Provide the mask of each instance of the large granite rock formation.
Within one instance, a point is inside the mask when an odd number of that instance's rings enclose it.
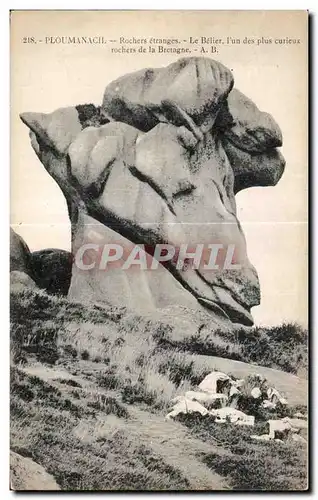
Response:
[[[245,239],[236,214],[235,193],[247,187],[275,185],[284,171],[284,160],[276,148],[283,144],[280,129],[271,116],[258,110],[254,103],[233,87],[233,73],[217,61],[205,58],[190,57],[181,59],[165,68],[142,70],[119,78],[106,87],[102,106],[86,105],[60,109],[48,115],[36,113],[23,113],[20,118],[30,129],[31,143],[38,157],[63,191],[67,201],[72,228],[72,251],[74,258],[69,296],[76,299],[125,305],[141,311],[180,304],[191,309],[201,308],[226,322],[238,322],[250,326],[253,322],[250,310],[260,302],[259,284],[256,271],[248,259]],[[80,269],[76,260],[84,244],[98,244],[98,249],[110,243],[122,246],[126,253],[140,244],[150,256],[157,244],[166,244],[180,250],[182,245],[188,245],[188,249],[217,244],[234,247],[232,265],[212,270],[189,265],[179,266],[175,258],[158,265],[156,270],[124,269],[118,264],[104,270],[93,264],[99,251],[94,246],[86,254],[86,269]]]

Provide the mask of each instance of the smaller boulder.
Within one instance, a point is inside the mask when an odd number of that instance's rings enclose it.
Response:
[[[67,295],[71,280],[72,262],[72,256],[70,252],[59,249],[45,249],[33,252],[31,255],[32,268],[34,279],[39,288],[43,289],[52,294]]]
[[[216,394],[197,391],[188,391],[184,394],[186,398],[192,401],[196,401],[209,408],[216,405],[223,406],[227,403],[228,399],[227,395],[223,394]]]
[[[161,121],[172,123],[177,126],[188,124],[189,127],[198,126],[205,130],[211,128],[220,107],[233,87],[234,79],[231,71],[220,63],[211,59],[202,57],[188,57],[179,59],[166,67],[158,68],[148,68],[124,75],[110,83],[105,90],[102,107],[106,115],[117,121],[121,121],[145,131],[149,131]],[[184,121],[180,123],[182,114]],[[238,124],[239,130],[243,127]]]
[[[11,489],[15,491],[51,491],[60,490],[60,488],[53,476],[46,472],[44,468],[29,458],[20,455],[11,451],[10,454],[10,477]]]
[[[214,371],[216,372],[212,372],[206,376],[200,384],[199,387],[200,390],[213,394],[220,393],[220,384],[221,386],[224,381],[231,381],[230,377],[226,374],[222,372]]]
[[[179,401],[174,406],[172,410],[166,417],[168,419],[174,418],[180,414],[199,413],[203,416],[207,415],[209,413],[207,409],[202,405],[199,403],[195,401],[190,400],[185,397],[181,398],[180,396]]]
[[[10,271],[19,271],[24,273],[32,277],[31,256],[29,248],[24,239],[11,228],[10,229]]]
[[[289,421],[285,419],[282,419],[278,420],[269,420],[267,421],[269,425],[269,433],[270,439],[274,439],[283,437],[286,438],[290,433],[292,429],[292,426]]]
[[[227,99],[222,106],[218,116],[216,126],[221,127],[224,131],[224,135],[235,145],[242,150],[252,153],[261,153],[274,148],[282,146],[282,134],[278,125],[270,114],[260,111],[254,103],[250,99],[237,89],[233,89],[229,94]]]
[[[224,423],[228,422],[233,423],[237,425],[241,425],[254,426],[255,421],[255,417],[251,415],[248,415],[241,411],[231,407],[225,407],[223,408],[210,410],[210,415],[216,417],[215,422]]]
[[[268,387],[267,394],[268,400],[275,404],[279,403],[278,402],[283,405],[284,405],[288,404],[287,400],[281,396],[281,394],[274,388],[270,387],[269,389]]]
[[[251,439],[261,441],[270,441],[271,438],[270,437],[268,434],[265,434],[261,435],[250,435]]]
[[[33,289],[37,289],[37,286],[33,279],[27,274],[25,272],[19,271],[15,270],[17,271],[11,271],[10,274],[10,290],[13,292],[18,292],[24,289],[25,288]]]
[[[295,429],[307,429],[308,427],[308,422],[305,420],[297,418],[292,418],[286,417],[282,420],[287,423],[288,423]]]

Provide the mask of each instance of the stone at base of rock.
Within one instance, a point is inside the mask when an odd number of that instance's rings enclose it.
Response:
[[[264,434],[262,435],[251,435],[250,438],[254,440],[263,441],[270,441],[271,439],[269,435],[268,434]]]
[[[21,291],[26,288],[33,289],[33,290],[38,288],[35,282],[34,281],[29,275],[24,272],[20,271],[11,271],[10,274],[10,290],[14,292],[18,292]]]
[[[228,422],[232,423],[236,425],[241,425],[254,426],[255,421],[255,417],[251,415],[248,415],[241,411],[231,407],[225,407],[220,409],[210,410],[209,414],[216,417],[215,422],[220,423],[224,423]]]
[[[184,414],[197,413],[201,414],[203,416],[207,415],[209,413],[207,409],[202,405],[196,401],[192,401],[184,397],[180,398],[179,402],[177,402],[176,406],[175,404],[172,411],[167,415],[166,414],[166,419],[169,419],[174,418],[180,414]]]
[[[306,439],[301,436],[302,435],[297,434],[293,434],[292,436],[292,440],[295,442],[303,444],[307,444],[307,443]]]
[[[224,394],[211,394],[203,392],[195,391],[188,391],[185,393],[185,397],[193,401],[196,401],[202,404],[206,407],[210,407],[215,405],[219,403],[219,405],[225,405],[228,399],[228,397]]]
[[[10,450],[10,486],[13,491],[53,491],[60,490],[60,488],[53,476],[46,472],[44,468],[29,458],[20,455]]]
[[[61,249],[50,248],[32,252],[31,257],[33,275],[35,281],[40,288],[45,290],[49,293],[63,295],[67,295],[71,279],[72,259],[70,252]]]

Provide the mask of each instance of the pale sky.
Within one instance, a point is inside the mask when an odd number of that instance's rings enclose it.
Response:
[[[111,39],[123,36],[150,37],[226,36],[230,32],[234,37],[257,36],[261,33],[268,37],[292,36],[301,39],[301,44],[295,45],[254,47],[245,45],[222,47],[222,51],[215,58],[233,70],[236,87],[251,98],[261,110],[271,113],[282,129],[284,143],[282,152],[286,160],[285,172],[277,187],[253,188],[241,192],[236,196],[238,217],[245,233],[249,258],[258,271],[262,296],[261,305],[252,310],[256,324],[272,325],[287,321],[294,321],[307,325],[307,98],[306,35],[303,16],[279,17],[280,13],[264,13],[256,11],[243,19],[244,13],[170,13],[168,18],[159,13],[76,13],[24,13],[13,19],[12,38],[12,113],[11,128],[12,138],[11,161],[11,225],[24,238],[31,250],[49,247],[70,249],[70,227],[63,195],[37,158],[31,146],[26,126],[19,119],[19,113],[27,111],[50,112],[60,107],[86,103],[101,104],[105,85],[122,74],[143,68],[164,66],[176,60],[178,56],[157,54],[113,55],[104,46],[30,45],[21,43],[22,35],[44,37],[49,35],[88,36],[103,35]]]

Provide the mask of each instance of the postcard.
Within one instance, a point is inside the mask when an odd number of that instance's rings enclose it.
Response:
[[[12,10],[11,14],[11,166],[10,275],[11,338],[10,489],[21,491],[304,491],[308,489],[308,351],[308,11],[44,11]]]

